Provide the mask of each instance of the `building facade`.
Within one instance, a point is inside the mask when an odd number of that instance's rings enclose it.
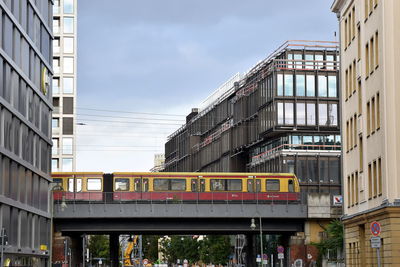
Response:
[[[54,34],[53,49],[53,66],[54,70],[53,83],[53,101],[52,136],[53,145],[52,152],[52,171],[75,171],[76,167],[76,116],[77,60],[77,0],[55,0],[53,8],[53,30]]]
[[[51,218],[49,200],[51,138],[51,130],[50,126],[52,105],[51,101],[52,51],[52,0],[35,0],[18,1],[12,0],[0,0],[1,23],[0,62],[0,167],[0,228],[6,236],[5,240],[3,261],[6,266],[48,266],[49,262]]]
[[[342,121],[343,137],[343,163],[344,195],[345,199],[344,214],[346,253],[346,266],[377,266],[377,256],[376,249],[371,248],[370,240],[372,236],[370,228],[372,222],[376,221],[381,224],[381,235],[382,245],[380,249],[382,266],[400,266],[400,164],[400,120],[398,114],[400,110],[398,103],[400,96],[399,86],[400,82],[400,34],[399,30],[400,24],[400,1],[394,0],[335,0],[332,6],[332,11],[338,15],[340,28],[341,78]]]
[[[316,249],[310,249],[306,246],[312,242],[318,242],[322,230],[321,225],[327,223],[333,218],[340,216],[340,208],[333,207],[333,196],[341,194],[341,142],[339,112],[338,47],[336,42],[321,42],[291,41],[285,43],[268,57],[244,75],[236,75],[216,91],[201,109],[193,109],[186,119],[186,124],[171,135],[165,146],[165,171],[234,172],[286,172],[295,173],[299,178],[301,189],[309,204],[309,218],[305,223],[304,232],[293,238],[293,244],[304,244],[300,246],[290,246],[293,259],[300,258],[309,264],[316,258]],[[309,259],[304,251],[313,256]]]

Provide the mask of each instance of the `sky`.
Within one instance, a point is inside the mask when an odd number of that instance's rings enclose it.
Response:
[[[104,172],[127,171],[147,171],[154,166],[154,153],[164,153],[166,138],[184,124],[186,115],[222,84],[238,72],[244,73],[267,56],[287,40],[317,40],[334,41],[338,25],[336,15],[330,12],[331,0],[136,0],[79,0],[78,5],[78,42],[77,151],[77,171],[100,171]]]

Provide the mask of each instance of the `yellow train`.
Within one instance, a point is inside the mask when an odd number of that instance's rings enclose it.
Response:
[[[295,201],[299,199],[300,187],[297,177],[290,173],[211,173],[189,172],[117,172],[110,174],[106,174],[99,172],[82,172],[62,173],[52,173],[54,197],[58,200],[62,195],[66,199],[93,200],[102,200],[105,193],[112,193],[112,199],[118,201],[141,200],[161,200],[178,199],[183,201],[236,200],[246,201],[251,200],[276,200]]]

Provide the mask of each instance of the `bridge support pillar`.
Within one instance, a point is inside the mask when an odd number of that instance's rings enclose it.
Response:
[[[111,267],[118,267],[119,265],[119,235],[117,234],[110,234],[109,239],[110,257],[110,261]]]
[[[71,261],[70,266],[83,266],[83,256],[82,249],[83,251],[82,242],[82,236],[78,235],[73,235],[75,236],[70,236],[71,243],[70,246],[70,257]]]
[[[246,235],[246,266],[251,267],[255,267],[256,265],[256,257],[255,250],[256,252],[255,245],[255,236],[251,234],[247,234],[249,235]]]

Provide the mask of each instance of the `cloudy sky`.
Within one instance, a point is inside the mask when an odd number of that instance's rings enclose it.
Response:
[[[236,73],[244,73],[287,40],[335,40],[334,33],[337,29],[337,18],[330,10],[331,0],[143,0],[79,0],[78,5],[78,95],[77,104],[78,122],[77,129],[77,171],[148,171],[153,165],[154,153],[163,153],[167,136],[180,127],[191,108],[196,107],[217,88]]]

